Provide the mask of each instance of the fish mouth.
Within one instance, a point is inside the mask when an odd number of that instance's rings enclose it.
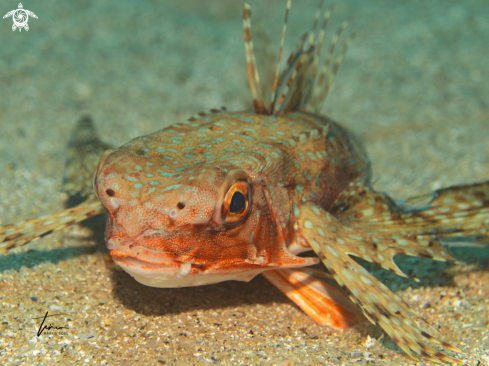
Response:
[[[167,288],[192,286],[192,281],[188,281],[192,273],[196,274],[199,270],[192,271],[192,262],[183,262],[160,256],[150,259],[140,257],[141,250],[138,255],[117,250],[111,250],[110,254],[115,263],[139,282],[145,285],[153,287],[163,287]]]
[[[110,251],[110,254],[115,263],[132,276],[139,282],[154,287],[182,287],[178,284],[183,279],[200,271],[194,267],[192,261],[183,261],[174,259],[170,253],[147,248],[144,244],[145,240],[162,234],[156,230],[148,229],[135,238],[126,238],[122,240],[111,238],[107,240],[107,246]]]
[[[113,261],[137,281],[147,286],[163,288],[172,288],[196,286],[211,284],[232,280],[249,282],[255,276],[268,269],[275,269],[275,265],[269,266],[261,261],[248,261],[242,258],[237,258],[232,261],[217,261],[213,262],[205,261],[201,262],[197,259],[192,260],[188,257],[175,257],[172,253],[153,249],[146,245],[146,240],[153,240],[157,239],[164,240],[164,236],[158,230],[147,230],[137,237],[120,239],[115,236],[107,240],[107,246]],[[299,265],[304,267],[304,262]]]
[[[254,268],[243,272],[238,269],[237,271],[230,270],[224,271],[201,271],[196,264],[189,262],[183,262],[166,258],[155,259],[150,261],[139,259],[133,254],[119,251],[113,249],[110,253],[115,263],[121,267],[137,281],[147,286],[162,288],[174,288],[198,286],[212,284],[232,280],[243,281],[247,282],[257,275],[265,270],[265,268]]]
[[[129,272],[141,272],[153,271],[170,274],[174,276],[187,276],[192,271],[192,262],[183,262],[171,259],[166,257],[150,259],[141,257],[141,251],[137,255],[130,253],[122,252],[118,250],[111,250],[110,254],[115,262],[124,269]]]

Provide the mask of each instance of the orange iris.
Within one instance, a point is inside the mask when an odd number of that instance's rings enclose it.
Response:
[[[224,199],[223,206],[223,220],[225,224],[232,225],[238,224],[240,222],[245,218],[249,210],[251,194],[251,188],[246,181],[237,181],[230,187]]]

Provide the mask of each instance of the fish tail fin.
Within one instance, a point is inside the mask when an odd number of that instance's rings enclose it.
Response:
[[[306,268],[299,269],[283,269],[267,271],[263,272],[262,275],[289,298],[317,323],[321,325],[325,325],[338,330],[345,329],[355,325],[361,318],[361,310],[351,302],[347,296],[326,282],[333,280],[328,273]]]
[[[31,219],[21,222],[15,224],[0,226],[0,253],[4,254],[11,249],[25,245],[32,241],[43,237],[54,232],[70,226],[76,223],[105,212],[104,208],[96,196],[94,195],[79,205],[74,207],[63,210],[47,216]]]

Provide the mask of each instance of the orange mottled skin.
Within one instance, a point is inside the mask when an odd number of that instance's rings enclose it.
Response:
[[[318,68],[323,35],[332,9],[325,12],[318,33],[319,11],[311,31],[303,36],[281,73],[279,56],[270,105],[265,104],[254,56],[250,24],[251,9],[246,4],[243,10],[246,57],[255,112],[230,113],[215,110],[134,140],[113,151],[97,138],[90,118],[80,120],[69,144],[64,190],[87,198],[82,204],[45,217],[0,227],[0,252],[12,249],[93,216],[107,212],[106,241],[113,260],[142,284],[159,287],[194,286],[230,280],[247,281],[261,273],[316,321],[340,329],[352,326],[360,312],[374,324],[378,324],[411,358],[458,363],[462,361],[439,351],[433,343],[453,351],[458,349],[430,335],[430,327],[409,305],[361,266],[352,256],[374,263],[399,275],[407,277],[395,263],[394,256],[401,254],[446,261],[454,259],[444,246],[446,238],[464,241],[469,236],[475,244],[487,242],[489,217],[489,182],[448,188],[434,192],[422,207],[412,207],[398,203],[385,194],[376,192],[370,186],[370,168],[367,156],[360,143],[341,126],[318,113],[351,40],[347,38],[335,61],[331,62],[339,36],[349,23],[342,23],[332,40],[323,66]],[[341,293],[327,285],[326,274],[296,268],[317,264],[320,259],[357,308]],[[298,257],[301,252],[315,251],[317,258]],[[95,169],[95,196],[91,191],[90,179]],[[284,27],[280,52],[281,56],[285,31]],[[286,19],[290,8],[290,0],[287,4]]]
[[[342,191],[354,180],[369,181],[369,165],[366,155],[357,142],[338,124],[326,118],[298,112],[282,116],[263,116],[245,112],[241,113],[218,113],[200,116],[131,141],[110,154],[99,169],[96,180],[97,193],[107,210],[106,240],[113,256],[119,262],[125,257],[132,257],[157,263],[162,256],[164,262],[173,261],[172,265],[191,262],[191,274],[195,275],[211,271],[243,271],[246,275],[249,269],[271,269],[283,266],[302,266],[312,262],[292,255],[285,249],[294,243],[310,248],[294,227],[296,222],[292,207],[309,200],[328,210]],[[247,180],[251,186],[251,209],[245,220],[235,227],[226,228],[219,213],[226,190],[237,180]],[[115,199],[118,203],[116,209],[110,202]]]

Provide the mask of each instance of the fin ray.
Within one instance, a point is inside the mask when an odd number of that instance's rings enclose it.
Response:
[[[386,287],[352,258],[350,254],[356,255],[361,254],[375,258],[383,264],[388,256],[392,259],[397,247],[403,247],[398,243],[392,243],[390,247],[382,248],[367,237],[367,232],[361,240],[357,236],[359,232],[343,224],[331,214],[311,203],[305,203],[299,207],[300,211],[298,222],[301,233],[311,246],[344,290],[349,294],[352,301],[359,305],[367,318],[374,323],[378,323],[401,348],[411,357],[416,359],[418,355],[434,361],[443,361],[455,363],[461,363],[461,361],[436,350],[429,344],[428,340],[441,344],[447,348],[458,352],[457,348],[437,340],[419,325],[427,325],[426,321],[417,315],[401,298]],[[383,260],[378,254],[385,255]]]
[[[356,324],[361,312],[355,305],[350,302],[348,298],[333,287],[324,281],[325,272],[315,271],[307,268],[301,269],[282,269],[263,272],[262,275],[279,289],[316,322],[321,325],[326,325],[339,330],[348,328]]]
[[[253,48],[250,26],[251,8],[247,3],[243,9],[243,19],[245,46],[249,83],[253,97],[256,114],[282,114],[301,109],[309,109],[314,112],[318,112],[322,105],[330,89],[335,76],[354,37],[348,38],[333,65],[332,71],[328,70],[337,42],[345,28],[349,24],[349,20],[342,23],[333,37],[331,41],[325,64],[317,78],[317,71],[321,48],[323,43],[324,33],[331,13],[334,8],[334,4],[324,13],[322,25],[317,38],[316,34],[322,2],[314,18],[312,28],[302,36],[295,50],[289,57],[285,68],[281,73],[280,68],[288,16],[292,0],[288,0],[286,10],[285,21],[283,27],[278,59],[275,70],[275,77],[273,81],[271,100],[268,109],[265,108]]]
[[[95,195],[92,195],[84,202],[77,206],[63,210],[47,216],[27,220],[23,222],[15,224],[0,226],[0,253],[5,253],[11,249],[25,245],[32,241],[45,236],[51,233],[65,228],[91,217],[96,216],[105,212],[105,210],[101,203]]]

